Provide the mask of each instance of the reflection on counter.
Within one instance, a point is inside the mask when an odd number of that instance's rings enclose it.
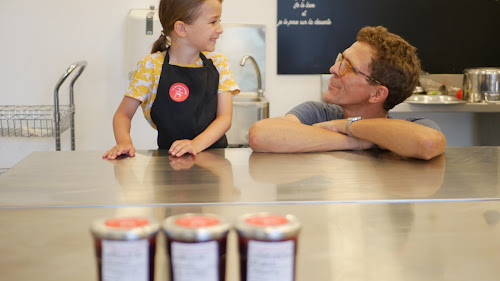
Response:
[[[99,152],[78,151],[70,152],[36,152],[16,166],[0,176],[0,207],[118,206],[129,205],[135,206],[147,204],[199,206],[205,204],[223,205],[259,202],[263,204],[281,204],[285,202],[294,202],[303,204],[315,202],[367,202],[392,200],[401,201],[416,201],[477,200],[481,198],[500,199],[500,147],[448,147],[444,154],[429,161],[403,158],[383,150],[283,154],[265,153],[254,153],[250,148],[213,149],[202,152],[195,156],[186,155],[177,159],[161,151],[137,151],[136,156],[115,161],[101,159]]]
[[[212,149],[200,153],[195,156],[187,154],[182,157],[171,156],[167,150],[158,150],[152,151],[151,156],[142,161],[138,162],[126,157],[117,161],[108,161],[114,164],[114,174],[122,189],[123,199],[130,204],[143,202],[144,200],[158,202],[190,202],[195,198],[201,198],[207,202],[230,202],[238,199],[238,192],[234,187],[232,166],[230,161],[225,158],[225,149]],[[139,158],[143,154],[139,152]]]
[[[373,151],[353,152],[338,152],[330,154],[318,153],[292,154],[278,154],[252,153],[249,160],[249,172],[253,179],[258,182],[276,184],[280,195],[276,200],[292,200],[286,195],[293,194],[303,194],[302,200],[314,200],[314,198],[306,198],[308,189],[317,189],[317,185],[326,185],[332,187],[324,190],[323,198],[333,198],[340,196],[348,200],[354,200],[357,196],[368,197],[372,200],[397,199],[428,198],[434,194],[442,187],[445,171],[445,156],[442,155],[428,161],[404,158],[390,152],[378,150]],[[279,167],[279,173],[275,167]]]

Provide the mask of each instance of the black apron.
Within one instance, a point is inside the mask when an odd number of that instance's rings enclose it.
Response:
[[[169,64],[169,55],[167,50],[158,86],[156,98],[151,109],[151,116],[153,123],[157,126],[158,135],[157,142],[160,149],[169,149],[174,141],[184,139],[193,139],[205,130],[215,119],[217,114],[219,74],[211,59],[207,59],[200,51],[200,56],[203,62],[203,67],[195,68],[175,66]],[[227,139],[224,134],[220,139],[208,148],[223,148],[227,147]]]

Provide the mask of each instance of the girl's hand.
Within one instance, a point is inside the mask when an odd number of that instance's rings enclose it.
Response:
[[[109,160],[113,160],[117,158],[118,156],[122,155],[126,155],[130,157],[134,157],[135,155],[135,149],[133,145],[131,144],[121,145],[123,144],[117,144],[116,146],[104,153],[102,157]]]
[[[192,155],[184,155],[184,157],[181,157],[169,156],[170,162],[171,167],[175,170],[187,170],[189,169],[195,164],[196,160],[196,156]]]
[[[195,155],[199,152],[195,142],[191,140],[187,139],[183,139],[185,140],[178,140],[174,142],[169,150],[169,153],[173,156],[179,157],[187,153],[194,155]]]

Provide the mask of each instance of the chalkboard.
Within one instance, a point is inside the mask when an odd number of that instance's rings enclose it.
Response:
[[[452,74],[463,73],[464,68],[477,67],[500,67],[500,0],[419,0],[415,1],[395,0],[277,0],[277,20],[278,74],[327,74],[337,55],[356,41],[356,34],[362,27],[381,25],[387,27],[389,31],[398,34],[417,48],[423,70],[430,73]]]

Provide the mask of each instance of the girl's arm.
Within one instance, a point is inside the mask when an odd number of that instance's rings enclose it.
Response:
[[[113,120],[113,126],[115,138],[117,144],[111,149],[104,153],[102,157],[112,160],[123,154],[133,157],[135,156],[135,149],[132,142],[130,135],[131,121],[137,109],[141,103],[139,100],[129,97],[125,96],[122,101],[115,114]]]
[[[232,95],[230,91],[226,91],[218,94],[217,116],[215,120],[200,134],[192,140],[179,140],[174,142],[169,150],[170,154],[179,157],[187,153],[195,155],[209,147],[223,136],[231,127],[232,115]]]

